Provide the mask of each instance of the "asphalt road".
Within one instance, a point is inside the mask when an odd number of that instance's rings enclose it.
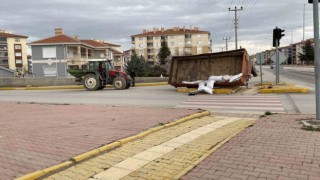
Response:
[[[49,103],[68,104],[96,104],[107,105],[124,106],[147,107],[173,107],[180,103],[188,98],[187,94],[181,93],[177,93],[175,88],[171,86],[167,85],[168,86],[157,86],[137,87],[133,87],[129,89],[125,90],[116,90],[112,88],[107,88],[103,90],[95,91],[87,91],[83,89],[67,90],[22,90],[0,91],[0,101],[19,102]]]
[[[133,87],[127,90],[117,90],[110,88],[98,91],[87,91],[83,89],[69,90],[14,90],[8,91],[4,90],[0,91],[0,101],[13,102],[53,103],[62,104],[96,104],[116,106],[141,107],[159,107],[172,108],[188,100],[191,97],[184,93],[178,93],[174,87],[167,85],[164,86]],[[279,97],[287,113],[292,113],[315,114],[315,97],[313,72],[309,72],[299,69],[285,69],[283,74],[280,77],[280,81],[291,83],[309,88],[310,92],[306,94],[284,94],[274,95]],[[263,66],[263,81],[275,82],[275,76],[269,66]],[[249,88],[260,82],[260,77],[254,77],[249,82]]]

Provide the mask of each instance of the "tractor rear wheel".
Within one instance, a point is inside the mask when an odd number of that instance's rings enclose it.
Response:
[[[87,74],[86,76],[85,74],[84,80],[84,84],[83,84],[85,88],[89,91],[93,91],[97,90],[101,85],[99,77],[98,79],[94,74]]]
[[[126,88],[126,80],[124,78],[120,77],[116,77],[113,82],[113,84],[114,88],[118,90],[122,90]]]

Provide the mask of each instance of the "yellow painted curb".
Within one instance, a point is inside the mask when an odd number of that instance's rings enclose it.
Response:
[[[45,169],[36,171],[15,179],[16,180],[32,180],[37,179],[41,177],[54,171],[58,170],[62,168],[64,168],[73,164],[73,162],[71,161],[68,161],[61,163],[57,165],[55,165]]]
[[[77,86],[48,86],[30,87],[0,87],[0,90],[51,90],[68,89],[83,89],[85,88],[81,85]],[[134,86],[159,86],[168,85],[168,82],[160,82],[156,83],[138,83]],[[107,85],[107,87],[112,87],[111,85]]]
[[[179,179],[190,171],[205,159],[208,157],[223,145],[226,143],[235,136],[242,131],[248,127],[254,124],[254,121],[246,126],[240,129],[229,137],[219,143],[213,148],[211,149],[207,152],[201,157],[186,168],[173,178],[175,180],[179,180]]]
[[[157,83],[138,83],[134,85],[136,86],[159,86],[168,85],[168,82],[159,82]]]
[[[121,145],[121,143],[117,141],[118,142],[114,142],[110,144],[108,144],[99,148],[96,148],[101,152],[102,152],[112,149]]]
[[[69,161],[55,165],[45,169],[36,171],[22,176],[18,178],[15,179],[17,180],[33,180],[39,178],[48,174],[54,171],[57,171],[61,169],[77,163],[80,161],[84,160],[99,154],[106,151],[120,146],[124,144],[139,138],[145,137],[146,136],[153,132],[155,132],[165,128],[196,118],[198,118],[204,116],[210,115],[210,111],[204,111],[202,112],[187,116],[188,117],[181,118],[173,122],[168,123],[158,127],[152,128],[144,132],[142,132],[136,135],[129,137],[123,139],[104,146],[99,148],[97,148],[85,153],[74,157]],[[165,126],[168,124],[173,124],[169,126]]]
[[[75,162],[79,162],[83,160],[96,155],[100,153],[100,150],[96,149],[92,150],[83,154],[76,156],[72,158],[70,159]]]
[[[118,141],[119,143],[120,141],[121,145],[125,144],[132,141],[136,139],[138,139],[138,138],[135,134],[134,136],[128,137]]]
[[[41,170],[37,170],[39,171],[36,171],[32,173],[30,173],[21,177],[14,179],[17,180],[33,180],[38,178],[46,174],[43,173],[45,172]]]
[[[236,92],[241,88],[239,87],[235,87],[231,88],[215,88],[213,91],[214,94],[231,94]],[[196,88],[177,88],[177,92],[182,93],[187,93],[197,90]]]

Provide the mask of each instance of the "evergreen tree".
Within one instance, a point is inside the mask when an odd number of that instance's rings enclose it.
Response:
[[[307,41],[305,45],[302,49],[303,49],[303,53],[299,53],[299,57],[302,61],[306,61],[308,66],[310,63],[310,61],[314,61],[314,50],[313,46],[312,46],[310,41]]]
[[[130,75],[134,72],[135,76],[143,76],[145,74],[146,68],[146,64],[144,59],[143,56],[140,56],[140,57],[136,54],[135,53],[131,56],[131,60],[126,63],[125,68],[126,73]]]
[[[160,65],[165,65],[168,61],[168,59],[167,59],[171,54],[170,49],[168,47],[166,42],[162,42],[164,43],[161,43],[161,46],[160,50],[158,54]]]

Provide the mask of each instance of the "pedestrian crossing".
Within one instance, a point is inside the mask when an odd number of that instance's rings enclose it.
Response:
[[[176,108],[200,109],[208,110],[212,112],[227,113],[239,113],[258,114],[262,114],[268,111],[274,113],[285,113],[285,110],[280,100],[277,96],[261,95],[199,95],[190,97],[187,101],[183,102],[176,106]]]

